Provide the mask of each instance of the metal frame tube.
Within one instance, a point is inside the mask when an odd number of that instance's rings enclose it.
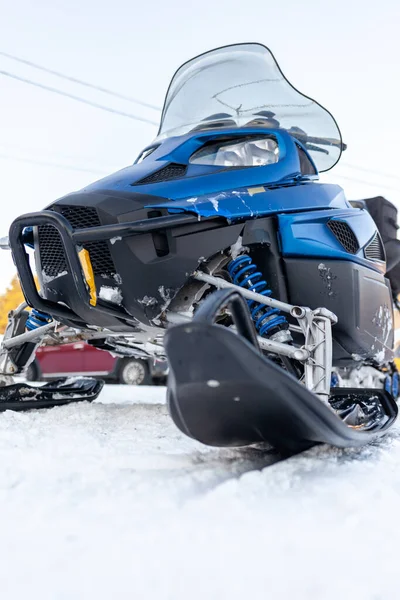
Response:
[[[27,342],[31,342],[37,339],[42,337],[51,330],[55,328],[57,324],[56,322],[54,322],[41,326],[34,330],[26,332],[14,337],[3,341],[3,347],[9,349]]]
[[[259,303],[279,309],[283,312],[290,314],[292,314],[293,309],[298,309],[303,312],[304,312],[302,308],[298,307],[264,296],[263,295],[238,286],[225,280],[214,276],[208,275],[200,271],[196,271],[192,276],[197,280],[202,281],[221,289],[228,289],[230,288],[238,290],[245,298],[259,302]]]

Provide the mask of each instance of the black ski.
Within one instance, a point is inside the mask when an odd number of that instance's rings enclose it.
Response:
[[[34,409],[48,408],[68,404],[73,402],[88,401],[96,400],[102,389],[105,382],[89,378],[65,379],[65,378],[50,382],[39,387],[32,386],[25,383],[18,383],[2,387],[0,387],[0,411],[10,410],[19,411]]]
[[[336,411],[278,365],[263,356],[254,342],[253,326],[244,300],[236,293],[221,291],[209,296],[191,323],[175,326],[168,331],[165,342],[170,368],[168,399],[170,413],[177,426],[186,434],[205,444],[216,446],[240,446],[263,442],[267,442],[283,452],[298,452],[318,443],[326,443],[341,447],[362,445],[386,431],[396,419],[398,410],[393,397],[383,390],[336,390],[332,403],[341,410]],[[225,327],[213,324],[213,320],[221,307],[228,304],[234,318],[239,335]],[[359,417],[366,414],[365,425]],[[365,405],[368,398],[374,406]]]

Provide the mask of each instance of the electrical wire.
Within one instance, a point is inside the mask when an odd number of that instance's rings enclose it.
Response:
[[[0,55],[9,59],[47,73],[60,78],[101,92],[105,94],[134,103],[153,110],[161,111],[160,107],[114,91],[104,87],[94,84],[88,82],[78,78],[64,74],[56,70],[48,68],[26,59],[21,58],[3,51],[0,51]]]
[[[59,163],[55,163],[42,160],[14,156],[12,155],[4,154],[0,152],[0,159],[26,163],[31,164],[38,166],[50,167],[64,170],[73,171],[89,173],[97,175],[105,175],[110,174],[104,171],[96,169],[75,166],[73,165],[64,165]]]
[[[397,188],[379,183],[374,183],[344,175],[336,173],[332,173],[332,177],[334,177],[362,184],[366,186],[383,189],[394,191],[398,193],[400,193],[400,188]]]
[[[159,107],[105,88],[65,74],[0,50],[0,55],[9,59],[69,81],[136,104],[155,110],[161,110]],[[150,119],[115,109],[108,106],[97,103],[53,87],[37,82],[7,71],[0,70],[0,75],[2,75],[39,88],[49,92],[58,94],[63,96],[99,109],[121,116],[153,125],[158,125],[158,123]],[[94,169],[89,169],[49,163],[45,161],[37,161],[33,159],[25,159],[14,157],[10,157],[11,160],[17,160],[45,166],[53,166],[66,169],[77,170],[99,174],[104,174],[104,172]],[[400,176],[344,162],[340,166],[374,175],[395,179],[400,181]],[[400,193],[400,189],[394,187],[381,184],[377,184],[353,177],[334,173],[335,177],[362,184],[371,187],[384,189],[394,191]],[[0,157],[5,158],[6,156],[0,154]]]
[[[80,97],[50,86],[45,85],[4,70],[0,70],[0,75],[2,75],[16,80],[39,88],[74,100],[110,113],[116,114],[128,118],[157,126],[158,123],[144,117],[121,111]]]
[[[0,154],[11,153],[15,156],[16,154],[21,155],[22,158],[26,157],[30,158],[33,156],[40,160],[49,161],[53,160],[66,162],[81,163],[88,165],[88,168],[94,167],[95,170],[101,169],[102,171],[106,169],[110,172],[117,169],[116,165],[110,167],[110,163],[105,163],[103,161],[96,159],[93,155],[89,156],[59,152],[58,147],[56,153],[50,146],[47,150],[44,148],[28,146],[21,146],[21,145],[8,142],[6,143],[0,140]],[[133,159],[135,155],[130,157]]]
[[[344,162],[339,164],[341,165],[341,166],[371,174],[389,178],[392,178],[400,181],[400,176],[393,174],[373,169],[370,169],[366,167],[362,167]]]

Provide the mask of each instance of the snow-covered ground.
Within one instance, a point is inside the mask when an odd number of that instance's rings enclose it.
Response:
[[[206,448],[180,435],[166,413],[164,388],[133,388],[107,385],[99,401],[91,405],[85,403],[26,413],[4,413],[0,415],[0,593],[3,600],[101,600],[106,599],[183,600],[348,599],[390,600],[399,598],[399,575],[400,528],[397,515],[400,504],[400,429],[364,450],[344,451],[322,447],[280,463],[276,455],[253,450],[230,450]]]

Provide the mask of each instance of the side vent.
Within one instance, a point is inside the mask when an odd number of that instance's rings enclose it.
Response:
[[[385,252],[383,244],[380,236],[378,232],[377,232],[372,240],[364,250],[364,254],[366,259],[373,261],[378,261],[385,262],[386,260]]]
[[[329,228],[336,238],[346,251],[352,254],[356,254],[359,250],[359,246],[358,241],[354,233],[350,227],[346,222],[337,220],[330,220],[327,224]]]
[[[159,183],[172,180],[181,178],[185,176],[187,169],[187,165],[184,165],[175,163],[171,163],[134,183],[131,186]]]

